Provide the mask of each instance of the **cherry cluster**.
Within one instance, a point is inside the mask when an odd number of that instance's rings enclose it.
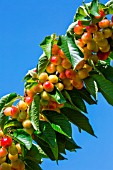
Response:
[[[111,44],[110,43],[112,39],[113,41],[113,28],[112,30],[113,24],[113,17],[112,15],[111,21],[107,19],[105,14],[104,11],[105,10],[100,10],[100,16],[94,16],[96,17],[94,19],[98,20],[102,20],[96,23],[97,24],[92,23],[91,22],[89,26],[84,26],[81,21],[78,21],[78,24],[75,26],[73,32],[74,30],[75,37],[77,37],[79,34],[79,38],[77,39],[76,39],[76,43],[84,55],[84,60],[86,61],[91,60],[95,63],[93,64],[97,64],[98,60],[106,60],[108,57],[110,53]]]
[[[20,156],[22,152],[20,144],[18,143],[15,144],[10,136],[8,136],[4,135],[3,131],[1,129],[0,131],[0,147],[1,145],[0,152],[0,170],[24,170],[25,168],[25,166],[24,162],[20,159],[19,158],[19,154]],[[7,161],[8,158],[10,161],[10,163],[5,162]]]

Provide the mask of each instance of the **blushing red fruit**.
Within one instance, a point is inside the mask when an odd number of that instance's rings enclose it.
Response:
[[[4,148],[11,146],[12,144],[12,138],[9,136],[4,136],[1,140],[1,146],[6,147]]]
[[[87,32],[85,32],[81,37],[81,38],[84,44],[85,43],[86,44],[88,42],[92,40],[92,36],[91,33]]]
[[[21,154],[22,152],[22,150],[19,142],[18,144],[17,142],[16,147],[18,151],[18,154]]]
[[[52,92],[54,88],[53,82],[52,84],[50,81],[46,81],[43,85],[44,90],[48,92]]]
[[[59,78],[62,80],[66,78],[65,72],[61,72],[59,75]]]
[[[101,60],[106,60],[108,57],[110,53],[110,51],[106,52],[104,52],[98,51],[97,55],[100,61]]]
[[[11,116],[11,113],[12,107],[8,107],[4,109],[4,115],[7,116]]]
[[[39,84],[33,86],[32,89],[34,93],[41,93],[43,90],[43,86],[41,82],[37,83]]]
[[[33,97],[29,96],[26,96],[24,99],[25,103],[27,103],[27,105],[31,105],[32,101],[33,101]]]
[[[68,69],[69,69],[73,66],[72,65],[68,59],[66,57],[64,60],[63,58],[61,65],[62,63],[63,68]]]
[[[18,107],[14,106],[12,106],[11,114],[12,118],[17,118],[18,116],[19,111]]]
[[[92,25],[86,26],[86,28],[87,32],[92,33],[93,33],[97,32],[98,28],[97,25],[96,25],[90,24]]]
[[[56,109],[58,105],[57,102],[53,101],[50,101],[49,104],[49,109],[52,110]]]
[[[73,79],[74,78],[76,73],[75,72],[73,69],[67,69],[65,72],[66,77],[70,79]]]
[[[6,148],[2,147],[1,149],[0,147],[0,158],[1,158],[5,157],[8,153]]]
[[[83,88],[83,82],[79,77],[75,80],[72,80],[72,84],[75,88],[79,90]]]
[[[54,44],[52,47],[52,55],[57,55],[60,48],[59,47],[57,44]]]
[[[59,49],[58,54],[61,58],[66,58],[66,57],[63,51],[61,50],[63,49]]]
[[[11,161],[16,161],[18,158],[18,154],[13,155],[12,156],[9,152],[8,157]]]
[[[107,19],[102,19],[104,20],[101,20],[98,24],[100,28],[105,28],[109,27],[110,23],[111,22]]]
[[[74,33],[78,34],[79,35],[80,35],[84,32],[83,27],[84,26],[78,25],[77,24],[74,28]]]
[[[65,68],[62,67],[62,65],[58,65],[56,68],[56,70],[60,73],[66,70],[65,69]]]
[[[54,64],[50,63],[46,68],[47,73],[51,74],[55,72],[56,70],[56,66]]]
[[[54,56],[52,56],[50,60],[50,62],[54,64],[55,65],[60,65],[62,60],[60,56],[56,55]]]
[[[96,19],[99,19],[104,17],[105,15],[105,13],[103,9],[100,9],[99,12],[100,15],[99,16],[95,16]]]

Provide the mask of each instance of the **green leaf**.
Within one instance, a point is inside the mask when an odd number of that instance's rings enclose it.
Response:
[[[51,54],[51,50],[53,41],[53,37],[52,36],[49,36],[45,37],[45,38],[40,45],[41,47],[44,51],[44,52],[48,58],[48,60],[50,60]]]
[[[75,43],[72,39],[73,38],[70,38],[66,36],[60,36],[61,49],[62,49],[66,56],[68,58],[72,65],[75,70],[76,65],[82,60],[83,60],[83,54],[82,53]]]
[[[89,122],[89,119],[83,114],[79,112],[72,109],[66,108],[62,108],[61,110],[61,114],[62,112],[69,120],[70,121],[74,124],[79,128],[82,129],[88,133],[94,136],[95,136],[94,132]]]
[[[66,137],[65,144],[65,148],[70,151],[73,152],[71,151],[76,151],[76,149],[80,149],[81,147],[78,146],[72,138],[71,139],[67,138]]]
[[[84,112],[87,113],[86,107],[84,101],[83,102],[81,95],[80,97],[79,93],[77,89],[72,89],[74,90],[68,91],[68,95],[69,94],[72,101],[74,105],[78,108],[80,108],[78,109]]]
[[[58,152],[61,153],[66,154],[65,149],[65,136],[57,132],[56,131],[56,136],[58,147]]]
[[[27,150],[28,149],[29,151],[32,146],[32,138],[28,133],[21,129],[18,129],[14,131],[13,135],[15,140],[16,140],[26,146]]]
[[[41,163],[42,162],[41,159],[42,158],[37,145],[36,144],[32,144],[32,145],[31,149],[27,151],[26,155],[26,159],[30,159],[29,160],[34,162],[37,163]]]
[[[50,147],[48,143],[43,140],[36,135],[34,135],[34,139],[42,149],[51,160],[56,160]],[[58,160],[64,160],[65,158],[60,154],[58,154]]]
[[[71,125],[68,121],[68,120],[63,114],[59,114],[58,112],[47,110],[49,111],[45,111],[44,109],[43,113],[47,118],[50,122],[52,127],[53,127],[54,130],[60,133],[66,135],[64,136],[71,137],[72,136],[72,132]]]
[[[65,103],[66,101],[64,97],[61,92],[56,88],[58,87],[55,87],[53,92],[49,93],[50,96],[59,104]]]
[[[4,106],[5,107],[6,104],[10,102],[17,97],[17,94],[15,93],[11,93],[9,94],[8,94],[4,96],[0,99],[0,112]]]
[[[106,79],[105,78],[105,77],[101,75],[96,74],[91,76],[93,77],[93,78],[97,83],[99,90],[102,94],[109,104],[113,105],[113,83]]]
[[[38,75],[39,75],[43,72],[44,72],[49,62],[48,58],[44,53],[40,56],[37,67],[38,71]]]
[[[48,122],[40,121],[40,128],[41,134],[38,135],[38,137],[45,141],[46,142],[47,142],[51,149],[56,160],[58,160],[58,146],[56,140],[56,135],[53,129],[49,123]]]
[[[84,83],[85,81],[86,88],[90,94],[94,97],[95,100],[97,100],[98,87],[96,81],[91,77],[86,78],[88,79],[84,79]]]
[[[42,169],[38,164],[38,163],[28,159],[25,159],[25,170],[42,170]]]
[[[108,13],[111,14],[113,14],[113,4],[111,4],[108,9]]]
[[[92,0],[91,5],[90,13],[95,16],[99,16],[99,12],[98,14],[99,10],[99,6],[98,2],[99,4],[98,0]]]
[[[4,127],[4,131],[5,129],[10,127],[11,129],[11,127],[15,128],[13,127],[19,128],[23,127],[22,126],[21,122],[20,122],[16,120],[12,119],[13,120],[9,120],[5,123]]]
[[[80,90],[79,89],[80,96],[90,105],[98,103],[94,100],[92,98],[90,94],[85,87]]]
[[[0,114],[0,128],[3,130],[5,122],[7,122],[8,118],[8,117],[4,115],[3,111],[1,111]]]
[[[105,77],[107,79],[113,83],[113,67],[106,65],[104,66],[98,66],[97,68],[101,73],[102,71],[102,73]]]
[[[34,129],[39,131],[39,119],[40,105],[40,98],[39,94],[36,94],[34,97],[34,98],[31,105],[30,109],[29,113],[30,111],[30,118],[32,125]]]

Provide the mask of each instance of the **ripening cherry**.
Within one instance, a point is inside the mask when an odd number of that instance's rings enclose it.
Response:
[[[6,160],[6,156],[1,158],[0,159],[0,164],[4,163]]]
[[[61,83],[59,82],[54,85],[59,89],[57,90],[62,91],[64,89],[64,85]]]
[[[86,64],[84,64],[83,68],[86,68],[89,73],[92,69],[92,67],[90,65]]]
[[[93,35],[93,39],[97,42],[103,39],[104,37],[103,32],[99,31],[98,31],[94,34]]]
[[[44,90],[48,92],[52,92],[54,88],[53,82],[52,84],[50,81],[46,81],[43,85]]]
[[[54,56],[52,56],[50,60],[50,62],[54,64],[55,65],[60,65],[62,60],[60,56],[56,55]]]
[[[104,30],[103,28],[103,32],[102,30],[104,37],[104,38],[108,38],[112,36],[112,30],[109,28],[105,28]]]
[[[31,97],[32,99],[35,94],[31,89],[30,89],[26,89],[26,92],[27,96]]]
[[[65,69],[62,65],[57,65],[56,68],[56,70],[60,73],[66,70]]]
[[[64,87],[69,87],[71,84],[71,80],[67,78],[66,78],[62,80]]]
[[[32,135],[34,131],[33,127],[29,127],[31,128],[23,128],[23,130],[27,132],[29,135]]]
[[[4,110],[4,115],[7,116],[11,116],[11,113],[12,107],[6,107]]]
[[[79,90],[83,88],[83,82],[79,77],[75,80],[72,80],[72,84],[75,88]]]
[[[78,75],[80,79],[84,79],[88,77],[89,75],[89,74],[86,68],[83,68],[78,71]]]
[[[91,55],[92,55],[92,51],[87,49],[87,47],[84,47],[82,53],[83,51],[84,56],[84,60],[88,60]]]
[[[5,162],[0,165],[0,170],[11,170],[11,165]]]
[[[65,87],[66,90],[73,90],[74,85],[73,87],[72,83],[69,87]]]
[[[26,119],[27,115],[27,112],[23,110],[22,110],[19,112],[18,121],[22,122]]]
[[[53,83],[57,83],[58,81],[58,77],[55,75],[49,75],[48,79],[49,81],[49,82]]]
[[[48,92],[44,91],[41,93],[41,99],[49,101],[47,100],[50,100],[50,96],[49,96]]]
[[[96,42],[94,40],[90,40],[92,41],[87,42],[87,49],[93,51],[96,47]]]
[[[82,46],[83,48],[85,44],[83,43],[82,39],[80,39],[76,40],[76,42],[77,46],[82,48]]]
[[[14,161],[16,161],[18,158],[18,154],[12,155],[9,153],[8,156],[9,160]]]
[[[18,106],[19,110],[23,110],[23,111],[27,110],[28,106],[27,103],[22,100],[20,100],[18,104]]]
[[[100,49],[99,47],[100,51],[105,52],[109,52],[110,50],[110,44],[109,44],[104,47],[100,47]]]
[[[105,28],[109,27],[110,23],[111,22],[107,19],[102,19],[104,20],[101,20],[98,24],[100,28]]]
[[[92,36],[91,33],[87,32],[85,32],[81,37],[82,40],[84,44],[85,44],[92,40]]]
[[[22,152],[22,150],[19,142],[18,144],[17,142],[16,147],[18,151],[18,154],[21,154]]]
[[[104,52],[98,51],[97,55],[100,61],[101,60],[106,60],[108,57],[110,53],[110,51],[106,52]]]
[[[40,102],[41,105],[43,106],[47,106],[49,102],[50,101],[41,99]]]
[[[32,89],[34,93],[41,93],[43,90],[43,86],[41,82],[37,83],[39,84],[33,86],[31,89]]]
[[[62,63],[63,68],[68,69],[69,69],[73,66],[72,65],[68,59],[66,57],[64,60],[63,58],[61,65]]]
[[[19,111],[18,107],[14,106],[12,106],[11,113],[12,118],[17,118],[18,117]]]
[[[97,54],[92,54],[89,59],[93,61],[94,64],[97,64],[98,60],[98,58]]]
[[[8,147],[8,151],[11,155],[15,155],[19,152],[18,151],[14,142],[13,142],[11,146]]]
[[[81,60],[76,66],[75,69],[78,70],[82,68],[83,68],[84,64],[85,64],[85,60]]]
[[[0,148],[0,158],[1,158],[5,157],[8,153],[6,148],[5,147],[1,147],[3,148]]]
[[[65,72],[66,77],[70,79],[73,79],[75,77],[76,73],[73,69],[67,69]]]
[[[28,119],[27,119],[23,121],[22,124],[24,128],[30,128],[32,125],[31,121]]]
[[[31,105],[32,101],[33,101],[33,97],[29,96],[26,96],[24,99],[25,103],[27,103],[27,105]]]
[[[52,55],[57,55],[59,50],[60,50],[59,46],[56,44],[55,43],[52,47]]]
[[[42,72],[39,76],[39,80],[42,84],[43,83],[48,80],[48,74],[46,72]]]
[[[88,26],[86,26],[86,28],[87,32],[92,33],[93,33],[97,32],[98,28],[97,25],[92,24]]]
[[[63,49],[59,49],[58,54],[61,58],[66,58],[66,57],[63,51],[61,50]]]
[[[105,38],[102,39],[98,41],[97,40],[97,45],[100,47],[106,47],[108,44],[108,40]]]
[[[66,78],[65,72],[61,72],[59,75],[59,78],[62,80]]]
[[[1,146],[4,147],[8,147],[12,145],[12,138],[9,136],[4,136],[1,140]]]
[[[51,74],[55,72],[56,70],[56,66],[52,63],[50,63],[46,68],[47,73]]]
[[[83,34],[84,31],[83,26],[77,25],[74,27],[74,34],[75,32],[78,36],[79,35]]]
[[[11,168],[18,170],[25,170],[25,166],[24,162],[20,159],[15,160],[17,161],[12,161],[11,164]]]

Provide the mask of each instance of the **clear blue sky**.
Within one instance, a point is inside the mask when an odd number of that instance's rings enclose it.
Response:
[[[44,39],[45,36],[55,33],[58,35],[65,34],[66,30],[72,21],[75,12],[77,7],[82,3],[82,1],[72,0],[56,0],[58,1],[50,0],[0,0],[0,97],[8,93],[15,92],[22,95],[23,93],[23,84],[22,80],[24,76],[28,70],[33,68],[37,65],[38,57],[41,55],[42,51],[39,46],[40,42]],[[66,157],[68,158],[68,161],[59,162],[58,167],[55,162],[51,162],[50,160],[44,160],[42,166],[43,170],[94,170],[113,170],[113,107],[109,106],[100,94],[98,98],[99,101],[97,106],[88,106],[88,110],[89,112],[88,116],[98,138],[95,138],[85,132],[79,134],[76,127],[73,127],[73,136],[75,140],[83,149],[77,151],[77,153],[67,153]]]

